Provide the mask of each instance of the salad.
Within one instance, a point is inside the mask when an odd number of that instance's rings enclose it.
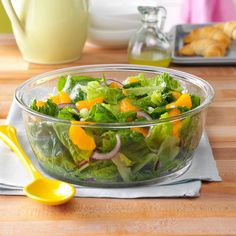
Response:
[[[44,119],[36,122],[33,118],[28,127],[28,132],[32,146],[42,166],[50,172],[63,177],[72,181],[83,181],[108,183],[119,182],[133,182],[153,179],[163,175],[167,175],[184,166],[189,159],[198,144],[201,133],[201,125],[199,112],[174,121],[167,119],[173,116],[177,116],[200,105],[201,101],[199,96],[187,92],[179,83],[167,73],[165,73],[148,78],[143,73],[126,78],[122,83],[114,79],[107,79],[104,74],[100,79],[87,76],[62,76],[57,81],[57,94],[49,94],[48,98],[39,100],[34,99],[29,107],[34,111],[69,122],[50,122]],[[124,123],[128,122],[125,127],[92,126],[93,124],[104,123]],[[166,122],[149,125],[139,125],[164,118]],[[90,126],[82,126],[87,123]]]

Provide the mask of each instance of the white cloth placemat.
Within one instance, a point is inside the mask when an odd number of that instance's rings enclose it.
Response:
[[[184,174],[177,178],[161,185],[155,184],[139,187],[119,188],[97,188],[77,186],[77,192],[76,196],[85,197],[99,197],[122,198],[162,197],[196,197],[200,195],[201,181],[221,181],[212,152],[209,142],[205,133],[204,134],[198,148],[194,156],[192,164],[188,170]],[[22,195],[22,186],[23,186],[32,181],[32,178],[26,170],[22,163],[8,147],[0,141],[0,194],[9,195]],[[20,109],[14,101],[13,103],[8,116],[7,123],[16,127],[19,139],[26,153],[38,168],[38,164],[27,139],[23,123]]]

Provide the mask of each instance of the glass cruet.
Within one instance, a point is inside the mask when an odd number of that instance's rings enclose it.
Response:
[[[141,26],[129,41],[128,54],[128,59],[129,63],[133,64],[154,65],[152,66],[168,67],[170,63],[171,59],[171,49],[169,41],[163,30],[166,18],[167,13],[165,8],[159,6],[155,7],[147,6],[139,6],[138,9],[142,16],[142,24]]]

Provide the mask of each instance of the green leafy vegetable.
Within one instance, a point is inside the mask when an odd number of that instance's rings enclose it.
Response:
[[[162,87],[162,89],[164,89],[166,91],[172,90],[173,91],[177,91],[181,92],[183,89],[177,80],[174,80],[168,73],[164,73],[162,74],[157,76],[157,81],[156,79],[157,85],[158,85]]]
[[[114,105],[119,104],[117,103],[125,97],[121,89],[117,88],[109,88],[111,89],[107,89],[104,95],[105,101],[109,104]]]
[[[34,99],[30,107],[32,109],[38,112],[51,116],[55,117],[55,115],[56,117],[59,111],[59,109],[57,105],[58,104],[53,103],[51,99],[49,99],[45,102],[43,106],[39,107],[38,108],[36,99]]]
[[[199,106],[201,102],[201,98],[199,96],[195,95],[191,95],[192,106],[192,110],[193,109]]]
[[[162,142],[163,142],[165,138],[172,135],[172,124],[169,122],[164,122],[166,123],[161,123],[151,127],[150,132],[146,139],[147,144],[150,149],[156,151],[158,151]],[[165,114],[161,115],[161,118],[168,118],[168,113],[163,113]]]
[[[101,104],[95,104],[90,112],[89,119],[93,121],[102,123],[111,122],[116,122],[117,120],[113,113]]]

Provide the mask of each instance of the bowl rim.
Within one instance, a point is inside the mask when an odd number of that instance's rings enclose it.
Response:
[[[186,117],[197,113],[208,107],[208,106],[212,101],[214,97],[215,93],[213,87],[206,81],[197,76],[178,70],[160,67],[129,64],[96,64],[92,65],[88,65],[69,67],[54,70],[47,72],[34,76],[27,80],[16,88],[14,96],[15,99],[20,108],[24,111],[33,115],[47,120],[53,122],[68,124],[72,125],[71,121],[57,118],[47,115],[38,112],[33,110],[26,104],[21,99],[25,89],[31,84],[46,77],[54,76],[63,74],[71,74],[68,72],[80,73],[87,72],[101,72],[105,70],[112,71],[139,71],[141,70],[145,73],[154,73],[159,74],[164,72],[169,73],[175,78],[174,76],[178,76],[178,79],[186,80],[188,82],[193,83],[202,89],[206,95],[206,99],[197,107],[193,109],[178,115],[160,119],[155,119],[151,121],[127,122],[112,122],[108,123],[86,122],[82,122],[78,121],[78,124],[72,124],[83,127],[110,128],[115,129],[119,128],[140,127],[147,127],[167,122],[171,122],[175,121],[180,120]]]

